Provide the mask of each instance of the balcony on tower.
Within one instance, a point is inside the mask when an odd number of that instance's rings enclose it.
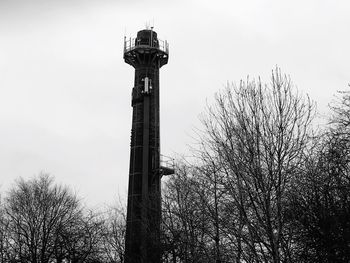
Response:
[[[124,58],[125,62],[129,64],[135,68],[139,65],[152,65],[153,63],[157,63],[156,66],[160,67],[168,63],[169,47],[168,42],[161,40],[157,38],[157,33],[151,29],[152,30],[146,29],[138,32],[136,38],[128,38],[124,37]]]
[[[175,173],[175,160],[169,156],[161,155],[160,158],[160,169],[159,173],[161,177],[163,176],[170,175],[176,174]]]

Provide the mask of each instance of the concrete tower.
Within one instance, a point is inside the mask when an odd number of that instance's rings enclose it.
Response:
[[[125,250],[125,263],[159,263],[161,255],[160,238],[161,198],[160,180],[162,175],[170,174],[174,171],[161,166],[160,161],[159,111],[159,69],[168,62],[168,42],[157,39],[157,33],[150,29],[138,31],[136,39],[125,39],[124,44],[124,61],[135,68],[134,86],[132,89],[132,99],[131,103],[133,108],[131,136],[131,143],[129,177]]]

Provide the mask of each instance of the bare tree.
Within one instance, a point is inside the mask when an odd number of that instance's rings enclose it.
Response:
[[[80,214],[76,219],[65,225],[60,228],[57,234],[58,243],[56,246],[56,251],[61,251],[61,259],[65,259],[72,263],[99,262],[104,262],[100,260],[104,257],[102,249],[103,227],[103,222],[98,214],[91,211]],[[58,252],[56,259],[60,256]]]
[[[125,245],[126,221],[126,211],[125,207],[120,202],[118,206],[113,208],[109,209],[104,217],[104,223],[102,243],[102,250],[107,262],[116,263],[124,263]]]
[[[337,101],[333,103],[330,107],[333,113],[330,119],[330,123],[336,126],[334,128],[342,129],[340,130],[349,129],[350,127],[350,93],[349,89],[344,91],[339,91],[338,93],[340,96]],[[350,83],[349,86],[350,88]]]
[[[314,142],[315,146],[311,152],[305,157],[306,160],[303,172],[299,178],[294,182],[294,188],[290,195],[290,202],[288,206],[288,215],[292,223],[298,234],[294,245],[298,248],[296,261],[301,262],[350,262],[350,227],[349,223],[350,213],[350,116],[350,97],[348,92],[341,92],[341,97],[337,102],[332,105],[333,114],[329,124],[320,136]]]
[[[210,244],[212,240],[208,234],[210,226],[205,213],[203,213],[206,205],[202,201],[196,180],[196,172],[190,166],[182,165],[176,168],[177,174],[169,179],[165,186],[163,197],[163,229],[164,257],[164,262],[212,262],[213,258],[211,252]]]
[[[8,250],[8,221],[5,215],[4,207],[3,206],[2,198],[0,195],[0,263],[4,263],[9,261]]]
[[[261,80],[241,82],[239,86],[232,86],[217,95],[213,106],[208,106],[207,112],[202,121],[205,128],[200,142],[202,146],[200,150],[204,153],[202,160],[209,165],[215,160],[216,174],[220,172],[221,183],[230,198],[226,205],[228,210],[232,210],[232,218],[226,217],[224,223],[235,235],[237,245],[236,262],[244,260],[250,262],[291,262],[287,247],[288,233],[284,215],[284,206],[287,201],[287,194],[292,181],[303,162],[303,156],[309,140],[310,124],[314,114],[314,105],[308,98],[304,98],[294,90],[291,80],[277,69],[272,74],[271,85],[264,85]]]
[[[75,221],[80,211],[79,203],[75,195],[70,192],[68,188],[53,184],[53,178],[45,174],[41,174],[39,177],[29,180],[20,179],[10,191],[5,201],[5,211],[9,221],[8,230],[10,249],[14,258],[21,262],[30,262],[34,263],[39,262],[43,263],[52,261],[55,253],[55,248],[57,237],[61,229],[71,224]]]
[[[225,220],[225,205],[230,201],[224,189],[221,176],[223,175],[220,171],[220,167],[218,167],[218,162],[205,152],[201,152],[200,157],[200,165],[195,166],[193,180],[192,184],[196,185],[193,189],[198,197],[198,206],[202,208],[202,213],[207,223],[205,228],[203,229],[208,237],[207,247],[206,249],[210,251],[211,262],[217,262],[217,263],[229,261],[233,257],[232,250],[232,244],[227,234],[224,230],[222,222]]]

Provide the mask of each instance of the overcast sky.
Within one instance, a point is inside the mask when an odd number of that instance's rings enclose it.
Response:
[[[124,198],[127,193],[131,120],[132,109],[130,99],[134,70],[123,61],[123,35],[135,37],[137,31],[145,28],[146,23],[153,24],[159,38],[168,40],[170,47],[169,63],[161,69],[161,150],[164,155],[182,154],[191,140],[193,126],[198,127],[198,116],[204,108],[206,101],[229,82],[238,83],[241,78],[261,76],[263,81],[268,82],[272,70],[277,64],[285,74],[289,74],[300,91],[317,101],[319,112],[327,114],[327,105],[332,99],[337,90],[345,90],[350,80],[350,0],[303,0],[285,1],[279,0],[231,1],[183,0],[179,1],[91,0],[0,0],[0,193],[6,192],[17,177],[29,178],[43,171],[54,175],[57,182],[71,186],[88,206],[113,204],[119,195]]]

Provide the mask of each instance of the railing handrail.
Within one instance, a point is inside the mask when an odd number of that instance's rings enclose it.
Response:
[[[175,166],[175,159],[171,157],[164,155],[161,154],[160,157],[160,164],[163,165],[161,164],[167,165],[173,167]]]
[[[124,41],[124,53],[132,50],[137,48],[138,47],[147,47],[156,48],[168,54],[169,52],[169,45],[167,41],[166,40],[164,41],[159,39],[158,38],[156,42],[152,42],[151,44],[151,39],[149,39],[148,43],[144,44],[144,39],[142,39],[142,44],[141,41],[137,41],[137,38],[130,38],[127,40],[125,36]]]

